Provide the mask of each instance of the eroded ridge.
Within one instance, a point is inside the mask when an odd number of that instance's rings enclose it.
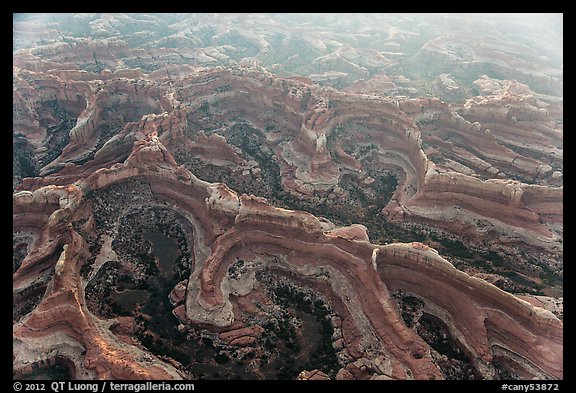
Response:
[[[306,29],[285,31],[283,15],[222,15],[212,28],[210,15],[77,14],[34,28],[25,17],[15,19],[13,64],[13,377],[56,379],[563,379],[563,112],[561,59],[551,56],[551,49],[501,39],[527,35],[523,22],[497,31],[491,21],[479,40],[472,40],[467,28],[477,24],[475,16],[460,15],[447,34],[438,35],[426,27],[414,34],[415,15],[352,15],[348,21],[334,15],[313,15],[322,33],[303,16]],[[445,16],[430,14],[424,26],[432,26]],[[355,31],[353,36],[341,35],[339,21]],[[532,36],[558,32],[534,30]]]
[[[98,280],[108,263],[95,263],[87,275],[81,273],[89,258],[93,234],[112,237],[106,250],[101,244],[98,255],[116,262],[117,269],[142,275],[152,287],[166,284],[160,271],[158,281],[150,280],[151,275],[121,256],[117,235],[124,232],[117,226],[132,210],[159,207],[177,212],[184,250],[190,251],[189,272],[177,279],[169,298],[179,332],[203,329],[214,334],[214,343],[224,342],[229,347],[248,348],[261,363],[251,366],[255,373],[267,374],[262,362],[263,325],[273,323],[273,303],[282,301],[279,282],[308,302],[318,301],[318,308],[290,310],[301,318],[323,309],[319,321],[325,320],[333,334],[328,339],[335,351],[336,366],[330,370],[335,378],[411,379],[442,379],[448,375],[442,364],[442,348],[433,349],[403,318],[391,291],[403,290],[423,302],[423,313],[442,321],[475,378],[494,378],[505,369],[519,377],[562,378],[562,322],[555,316],[488,283],[458,270],[435,251],[420,243],[377,245],[370,242],[365,226],[338,227],[311,214],[271,206],[265,199],[238,194],[223,184],[202,182],[183,166],[179,166],[154,131],[135,144],[128,159],[109,168],[103,168],[69,186],[40,186],[35,192],[21,191],[14,195],[15,228],[36,227],[35,251],[28,254],[14,275],[14,292],[25,299],[27,290],[47,274],[44,294],[32,310],[14,322],[15,372],[24,374],[39,364],[56,358],[71,360],[75,378],[183,378],[187,371],[181,361],[150,355],[145,349],[147,331],[140,340],[130,340],[126,333],[139,330],[137,316],[97,315],[88,305],[86,294],[91,280]],[[117,212],[101,222],[98,208],[107,190],[118,194]],[[120,187],[133,180],[143,185],[141,195],[122,195]],[[135,307],[142,321],[150,317],[143,306]]]

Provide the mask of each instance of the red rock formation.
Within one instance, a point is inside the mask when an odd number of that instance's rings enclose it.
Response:
[[[471,123],[453,112],[447,105],[435,100],[402,100],[395,105],[391,99],[352,96],[348,98],[336,91],[318,91],[302,106],[300,101],[310,87],[249,70],[223,70],[210,71],[200,70],[186,79],[186,85],[176,94],[162,94],[161,105],[169,113],[159,116],[147,116],[135,124],[130,124],[94,155],[94,159],[81,168],[68,163],[58,176],[68,176],[68,182],[83,176],[78,172],[93,171],[110,163],[125,159],[133,142],[155,131],[168,148],[178,147],[187,126],[186,114],[176,99],[198,101],[197,97],[222,88],[224,92],[215,94],[217,106],[226,109],[226,116],[241,115],[263,128],[273,120],[266,113],[278,107],[277,103],[282,99],[283,117],[289,122],[280,135],[269,136],[282,166],[283,185],[296,195],[305,196],[331,189],[339,180],[342,171],[333,163],[326,141],[338,124],[352,124],[361,132],[349,134],[346,138],[356,138],[356,143],[376,143],[384,153],[376,157],[379,166],[391,165],[405,173],[405,177],[390,203],[383,212],[391,220],[405,219],[437,225],[458,234],[471,223],[464,221],[458,223],[450,219],[457,212],[447,211],[433,218],[428,213],[433,206],[444,205],[448,208],[456,204],[462,209],[485,216],[504,233],[510,232],[509,226],[520,227],[535,234],[523,237],[522,241],[541,247],[539,236],[550,236],[549,230],[540,223],[542,219],[558,222],[562,201],[560,188],[536,187],[520,184],[530,201],[525,208],[509,209],[509,203],[501,197],[498,182],[479,182],[454,172],[463,168],[474,177],[498,178],[512,174],[559,184],[553,167],[536,159],[520,155],[506,147],[503,143],[519,144],[510,139],[512,132],[506,131],[506,139],[493,131],[511,127],[510,110],[516,107],[516,127],[524,139],[527,121],[543,126],[530,126],[530,137],[534,146],[543,144],[557,150],[562,134],[553,130],[545,116],[530,117],[531,97],[528,92],[510,87],[498,96],[481,97],[491,105],[471,101],[465,104],[461,112],[464,117],[490,127],[492,132],[484,131],[479,123]],[[108,82],[89,103],[85,113],[80,115],[76,126],[70,132],[71,142],[51,167],[82,157],[97,141],[102,108],[109,106],[112,95],[123,97],[119,102],[148,102],[158,89],[146,83],[140,87],[119,79]],[[242,166],[247,164],[222,138],[213,133],[208,139],[200,132],[195,140],[185,142],[186,150],[202,159]],[[422,139],[446,156],[459,160],[463,164],[431,164],[421,149]],[[343,150],[339,141],[334,151],[346,166],[361,171],[362,164]],[[508,105],[508,114],[495,117],[499,110]],[[435,129],[428,126],[417,127],[418,122],[433,122]],[[273,142],[281,137],[290,137],[288,142]],[[459,138],[454,142],[444,142],[445,138]],[[242,90],[230,89],[232,85],[241,85]],[[494,104],[505,99],[512,104]],[[291,93],[287,96],[279,97],[286,89]],[[480,234],[470,233],[468,237],[477,238]],[[327,109],[328,100],[335,109]],[[446,171],[445,175],[439,175],[438,169]],[[537,196],[542,192],[549,196]],[[489,200],[490,207],[483,202]]]
[[[432,251],[415,252],[404,245],[396,244],[381,247],[378,256],[378,270],[385,284],[392,290],[400,289],[408,291],[425,300],[429,312],[440,317],[448,324],[450,329],[459,331],[463,346],[472,353],[478,368],[487,378],[495,373],[490,365],[497,351],[496,346],[517,353],[521,348],[530,349],[522,359],[512,357],[508,361],[517,362],[520,367],[537,373],[542,378],[548,375],[562,376],[562,324],[553,314],[541,308],[534,308],[529,304],[499,289],[483,280],[473,278],[459,271]],[[421,284],[424,277],[437,284],[426,286]],[[476,311],[473,315],[460,314],[472,308]],[[454,275],[455,280],[446,281],[447,275]],[[510,319],[519,321],[513,324]],[[473,308],[469,302],[475,302]],[[511,341],[507,341],[512,337],[516,338]],[[459,324],[467,324],[466,328]],[[487,333],[479,335],[480,331]]]
[[[396,378],[441,378],[441,374],[429,355],[427,344],[404,325],[388,293],[388,287],[409,290],[422,298],[436,314],[444,310],[451,316],[446,319],[478,360],[476,365],[487,378],[493,376],[490,366],[496,348],[505,348],[523,359],[520,363],[528,373],[538,364],[537,377],[562,377],[561,342],[561,323],[554,317],[480,280],[475,280],[460,272],[421,244],[380,246],[369,244],[364,227],[338,228],[328,227],[310,214],[275,208],[254,197],[233,197],[233,191],[201,182],[180,168],[154,132],[136,144],[125,164],[96,172],[80,184],[76,191],[99,188],[142,174],[152,183],[162,184],[161,188],[153,187],[158,196],[167,196],[205,223],[195,227],[211,250],[205,261],[199,254],[197,268],[191,275],[185,307],[188,318],[219,326],[230,326],[233,321],[232,305],[222,284],[233,256],[248,249],[254,256],[277,255],[285,260],[277,267],[312,280],[322,270],[328,274],[330,291],[346,311],[340,315],[347,315],[342,324],[345,346],[360,357],[370,356],[371,373]],[[108,335],[85,307],[77,270],[87,247],[82,238],[69,227],[62,241],[68,245],[57,263],[51,291],[28,317],[14,331],[15,339],[25,341],[30,338],[62,331],[87,348],[82,367],[102,378],[162,378],[178,376],[166,365],[141,368],[131,348],[124,348]],[[219,335],[234,347],[254,344],[262,327],[236,329]],[[70,217],[82,204],[66,195],[58,197],[60,212]],[[219,215],[233,220],[222,221],[218,237],[210,237],[210,220]],[[15,196],[16,206],[35,201],[34,195],[22,192]],[[467,302],[486,305],[490,310],[465,317],[474,307]],[[238,204],[234,208],[218,196],[212,204],[206,196],[219,194]],[[15,276],[16,284],[19,276],[30,270],[21,267]],[[444,299],[461,299],[458,304],[446,304]],[[178,196],[170,193],[169,189],[185,191]],[[376,350],[375,355],[366,354],[367,346]],[[542,342],[541,346],[532,346],[535,337]],[[388,365],[378,365],[383,359],[392,359]],[[507,325],[523,326],[517,329],[503,328]],[[59,306],[73,305],[60,313]],[[35,199],[49,202],[51,197]],[[53,225],[66,221],[62,218]],[[406,265],[411,271],[405,274]]]
[[[200,131],[194,141],[190,144],[189,151],[191,153],[207,162],[209,162],[213,165],[217,165],[222,162],[224,163],[229,162],[242,166],[246,165],[246,161],[241,158],[227,142],[225,138],[216,134],[211,134],[209,137]]]
[[[38,362],[46,362],[56,354],[74,363],[76,378],[159,379],[184,377],[172,364],[152,356],[125,337],[131,324],[95,317],[86,304],[84,279],[79,271],[91,256],[86,237],[94,235],[95,216],[89,194],[136,179],[147,182],[152,197],[143,206],[154,204],[179,213],[190,228],[189,243],[194,262],[189,276],[169,294],[183,328],[195,325],[207,328],[232,347],[257,346],[264,329],[239,317],[243,313],[259,316],[267,313],[248,298],[259,291],[256,273],[267,272],[312,289],[331,305],[341,337],[334,340],[344,360],[336,379],[439,379],[445,377],[428,343],[406,324],[391,293],[401,289],[424,301],[424,311],[441,319],[481,378],[496,378],[495,362],[508,365],[523,377],[563,378],[562,322],[547,311],[454,268],[433,249],[421,243],[372,245],[367,228],[357,223],[343,228],[307,212],[275,207],[263,197],[238,193],[223,183],[209,183],[197,178],[178,157],[176,150],[225,168],[242,169],[253,164],[226,136],[227,121],[251,123],[264,138],[253,154],[263,161],[268,158],[278,165],[279,184],[293,197],[303,199],[337,194],[345,173],[364,182],[360,187],[370,190],[369,169],[394,170],[401,174],[398,187],[382,212],[388,220],[422,223],[463,236],[477,245],[487,241],[528,245],[539,251],[560,255],[563,197],[560,172],[554,170],[562,160],[562,131],[539,101],[512,84],[504,94],[480,97],[455,108],[433,99],[397,99],[350,94],[311,85],[308,81],[279,78],[258,68],[241,67],[201,69],[188,66],[159,70],[147,76],[138,71],[81,72],[76,68],[63,68],[45,75],[51,64],[32,61],[44,54],[60,62],[96,59],[105,66],[133,55],[124,43],[105,39],[94,43],[76,41],[17,56],[14,83],[15,128],[42,154],[47,128],[37,116],[43,102],[55,100],[77,120],[69,132],[69,141],[36,178],[24,179],[13,197],[14,231],[30,230],[34,243],[13,276],[15,300],[24,302],[31,292],[45,291],[29,313],[14,319],[14,369],[21,374]],[[242,275],[233,278],[229,269],[237,259],[249,260]],[[559,155],[553,159],[536,157],[532,154],[538,145]],[[109,236],[116,236],[125,205],[121,207]],[[519,153],[520,135],[527,136],[529,146]],[[507,180],[510,175],[523,176],[534,182]],[[51,125],[59,120],[53,114],[42,119]],[[432,157],[448,157],[452,162],[432,162]],[[322,377],[320,371],[302,377]]]
[[[32,352],[22,351],[18,353],[16,369],[24,367],[31,362],[36,362],[52,350],[59,351],[58,334],[64,333],[86,350],[81,364],[75,364],[100,379],[162,379],[179,377],[178,372],[167,365],[157,362],[151,366],[144,366],[136,359],[143,354],[134,347],[123,346],[108,332],[106,327],[91,314],[86,307],[83,292],[78,275],[79,271],[79,262],[84,259],[87,251],[86,242],[69,227],[66,234],[67,243],[55,266],[55,273],[50,290],[45,295],[42,301],[28,317],[16,326],[13,332],[14,338],[21,350],[27,347],[33,338],[44,338],[42,351],[37,348]]]
[[[254,343],[264,330],[261,326],[253,326],[220,333],[218,337],[229,344],[235,346],[246,346],[250,344]]]
[[[329,376],[327,375],[323,372],[317,369],[315,369],[310,371],[306,370],[302,371],[298,376],[296,379],[299,380],[330,380]]]

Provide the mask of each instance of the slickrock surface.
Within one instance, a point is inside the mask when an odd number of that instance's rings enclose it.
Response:
[[[16,21],[13,72],[13,369],[15,378],[64,377],[75,379],[183,379],[212,378],[332,380],[371,379],[563,379],[563,100],[552,91],[560,84],[551,63],[535,71],[528,60],[517,63],[453,33],[429,39],[403,65],[426,59],[432,70],[443,60],[453,71],[439,73],[429,86],[438,97],[423,97],[418,84],[387,72],[403,58],[395,49],[409,39],[409,16],[384,24],[356,15],[373,34],[382,50],[354,47],[307,28],[298,42],[291,32],[282,43],[287,50],[300,41],[315,61],[292,57],[262,68],[278,50],[260,28],[276,26],[274,16],[222,16],[222,21],[238,21],[238,30],[194,30],[182,16],[145,18],[127,14],[68,16],[70,30],[88,26],[90,34],[59,36],[56,24],[33,28],[27,21]],[[496,63],[504,75],[520,76],[500,79],[480,73],[465,84],[461,72]],[[534,59],[541,55],[510,42],[508,49]],[[141,32],[124,41],[119,32],[128,25]],[[251,43],[245,55],[227,42]],[[209,15],[197,15],[198,27],[207,22]]]

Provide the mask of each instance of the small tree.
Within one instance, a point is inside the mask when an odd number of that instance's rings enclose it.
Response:
[[[219,364],[223,364],[228,362],[229,361],[229,357],[224,353],[223,352],[219,352],[215,357],[215,361]]]

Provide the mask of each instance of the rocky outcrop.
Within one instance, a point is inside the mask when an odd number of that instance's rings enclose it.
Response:
[[[106,324],[94,317],[86,307],[83,293],[78,275],[80,261],[85,257],[87,250],[85,241],[70,228],[66,235],[70,243],[66,244],[55,266],[55,274],[40,304],[22,321],[14,326],[15,370],[22,369],[45,358],[57,355],[71,360],[76,365],[76,378],[121,379],[156,379],[177,378],[181,375],[173,368],[155,360],[133,346],[127,346],[112,335]],[[151,364],[144,366],[138,359],[146,358]],[[63,341],[59,338],[63,334],[67,336],[67,340]]]
[[[13,370],[18,377],[44,365],[63,364],[75,379],[181,379],[190,377],[185,362],[190,357],[149,328],[150,311],[136,298],[129,311],[114,300],[161,289],[167,298],[154,300],[166,314],[152,317],[178,326],[171,336],[199,342],[219,365],[232,354],[263,376],[267,345],[280,357],[310,335],[324,342],[309,347],[333,356],[333,372],[298,363],[298,379],[439,379],[455,377],[563,379],[562,303],[549,296],[512,294],[502,290],[503,275],[461,268],[462,260],[445,257],[431,233],[439,229],[475,248],[472,264],[496,266],[498,253],[482,258],[481,251],[505,250],[519,259],[505,268],[539,277],[538,284],[563,271],[563,158],[562,99],[530,90],[527,84],[482,77],[474,82],[481,94],[453,104],[430,98],[391,97],[386,94],[415,94],[412,82],[385,74],[377,65],[388,64],[394,54],[336,46],[331,55],[318,55],[316,78],[280,77],[246,61],[207,69],[194,64],[220,63],[235,56],[233,47],[200,48],[194,30],[148,42],[145,33],[131,38],[148,43],[139,49],[106,33],[136,21],[133,16],[83,16],[98,39],[67,38],[62,41],[45,29],[14,40],[18,45],[47,36],[48,44],[15,51],[13,87],[14,142],[19,147],[13,204],[14,259]],[[452,53],[442,40],[429,40],[418,53],[430,53],[430,63],[447,56],[453,64],[465,63],[466,52]],[[343,90],[312,84],[313,79],[335,76],[329,68],[338,63],[345,69],[332,80],[361,76],[365,79]],[[399,232],[400,224],[424,228],[423,242],[377,244]],[[446,94],[466,94],[456,82],[460,67],[437,79]],[[151,239],[158,235],[178,250],[167,268]],[[327,43],[304,36],[311,53],[322,53]],[[385,40],[390,45],[407,38],[393,28]],[[163,44],[182,41],[192,45],[180,53]],[[250,37],[260,57],[267,40]],[[482,58],[482,46],[475,46],[469,56]],[[181,29],[176,21],[165,28]],[[136,23],[158,23],[154,18]]]
[[[204,108],[208,108],[212,122],[219,123],[238,116],[269,132],[264,133],[266,147],[280,167],[282,185],[294,196],[305,198],[332,192],[338,186],[345,170],[364,171],[373,166],[401,171],[403,179],[383,213],[390,220],[407,220],[436,225],[454,233],[460,233],[471,225],[471,221],[450,219],[457,214],[452,205],[487,220],[496,228],[492,233],[510,233],[520,227],[526,234],[521,241],[544,248],[542,237],[554,238],[545,222],[560,222],[562,200],[561,175],[561,134],[544,114],[530,116],[530,105],[546,105],[525,90],[511,86],[490,91],[499,95],[483,96],[464,104],[459,114],[438,100],[419,99],[397,100],[367,96],[349,96],[332,89],[319,89],[293,80],[277,78],[261,70],[237,68],[235,69],[197,70],[183,79],[172,81],[177,93],[165,91],[153,83],[117,78],[92,88],[96,93],[88,93],[87,108],[78,116],[77,125],[70,130],[70,144],[64,148],[61,155],[43,170],[63,168],[54,180],[46,180],[44,184],[76,180],[90,172],[127,158],[135,141],[155,133],[168,149],[184,152],[212,165],[229,167],[244,173],[259,173],[262,169],[259,163],[246,159],[237,147],[228,142],[229,136],[199,132],[191,139],[187,139],[187,130],[202,119]],[[365,146],[374,149],[370,160],[349,154],[342,146]],[[104,135],[104,124],[112,119],[128,123],[114,135]],[[530,152],[548,145],[551,158],[556,151],[556,161],[541,161]],[[511,126],[531,145],[527,147],[512,139]],[[484,237],[482,228],[467,229],[472,240]],[[140,109],[123,109],[113,117],[106,115],[114,105],[122,108],[135,107]],[[93,159],[80,166],[74,163],[92,153]],[[146,115],[137,120],[138,114],[163,109],[164,113]],[[512,188],[520,190],[513,201],[506,196]],[[516,186],[504,180],[510,176],[520,177]],[[436,162],[438,155],[451,161]],[[505,139],[498,131],[507,129]],[[539,181],[538,187],[526,182]],[[423,142],[429,145],[424,153]],[[489,100],[488,105],[477,100]],[[180,101],[189,102],[184,108]]]
[[[133,152],[124,164],[116,165],[114,169],[98,171],[79,185],[77,192],[124,181],[133,176],[146,176],[152,184],[161,178],[162,190],[158,197],[170,195],[169,189],[185,191],[178,197],[172,193],[172,202],[199,218],[203,224],[195,224],[197,241],[203,242],[209,254],[202,255],[202,247],[195,251],[197,263],[188,283],[185,305],[187,320],[196,320],[209,325],[230,326],[234,320],[233,306],[228,299],[231,293],[241,296],[248,294],[256,282],[253,274],[244,274],[242,281],[230,281],[227,270],[235,255],[253,255],[255,271],[276,267],[296,277],[301,276],[318,285],[328,285],[330,295],[347,316],[342,322],[344,345],[349,353],[376,364],[386,358],[388,363],[370,368],[370,376],[383,375],[392,378],[441,378],[442,374],[430,357],[428,345],[402,322],[388,293],[391,288],[407,290],[424,300],[431,313],[442,317],[468,350],[474,365],[485,378],[494,377],[491,361],[501,347],[516,355],[509,358],[538,377],[562,377],[561,342],[561,322],[551,314],[522,301],[481,280],[475,279],[455,269],[432,250],[418,244],[378,246],[369,243],[364,227],[337,228],[322,223],[312,215],[275,208],[256,198],[244,196],[234,198],[239,207],[232,209],[217,196],[214,203],[208,203],[212,185],[192,180],[193,176],[177,166],[156,135],[152,134],[134,145]],[[69,227],[61,241],[66,244],[55,266],[55,273],[50,290],[31,314],[14,328],[15,342],[28,343],[39,334],[45,336],[63,331],[87,350],[81,358],[84,372],[107,378],[156,378],[177,377],[177,373],[165,364],[141,369],[133,349],[120,342],[85,308],[78,273],[86,247],[81,237]],[[257,343],[262,327],[238,327],[219,334],[219,338],[233,346],[245,346]],[[83,207],[77,200],[59,197],[53,201],[63,201],[56,207],[73,222],[73,213]],[[235,219],[221,222],[220,237],[211,237],[210,217],[227,216]],[[21,192],[14,198],[19,203],[45,203],[46,199]],[[33,359],[23,343],[15,363],[17,369]],[[473,307],[467,303],[486,304],[487,312],[465,318]],[[180,203],[179,198],[206,198],[207,203]],[[531,342],[537,338],[548,342],[536,347]],[[458,304],[447,304],[444,299],[460,299]],[[523,327],[517,329],[503,328],[510,324]],[[69,311],[57,312],[59,303]],[[204,197],[193,188],[204,188]],[[23,266],[15,277],[27,271]]]
[[[541,379],[548,375],[561,375],[562,332],[562,324],[552,313],[542,308],[534,308],[528,303],[500,290],[483,280],[471,277],[455,269],[452,265],[430,250],[419,250],[404,244],[381,246],[378,258],[378,270],[384,282],[390,290],[402,290],[410,292],[424,300],[426,311],[441,318],[446,323],[465,349],[471,353],[478,371],[486,378],[493,378],[494,372],[491,363],[501,347],[513,353],[517,352],[520,347],[533,349],[523,359],[512,357],[508,361],[514,363],[529,374],[535,371]],[[474,302],[475,313],[469,317],[458,313],[471,307],[463,304],[470,301]],[[435,284],[423,287],[422,282],[424,275]],[[454,273],[454,280],[444,281],[449,271]],[[514,330],[514,341],[507,341],[505,332],[509,335]],[[468,323],[466,330],[455,326],[461,323]],[[535,345],[545,336],[548,343]],[[512,324],[508,318],[523,322]],[[482,293],[481,298],[475,298],[474,293]],[[479,331],[486,332],[485,335],[478,335]],[[494,309],[502,310],[494,313]],[[462,290],[463,286],[469,289]]]
[[[260,336],[264,330],[261,326],[255,326],[253,327],[248,327],[220,333],[218,337],[222,340],[233,346],[246,346],[252,344],[257,341]]]
[[[316,370],[310,370],[312,371],[305,370],[300,373],[296,379],[299,380],[330,380],[329,376],[327,375],[323,372],[319,370],[315,369]]]

